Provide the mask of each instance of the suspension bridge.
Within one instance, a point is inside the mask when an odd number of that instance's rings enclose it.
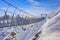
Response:
[[[0,28],[9,27],[20,25],[26,25],[39,22],[40,21],[46,18],[42,16],[43,15],[47,16],[47,14],[43,14],[41,16],[43,17],[39,18],[26,12],[15,6],[8,2],[4,0],[1,1],[5,3],[8,5],[8,6],[6,10],[0,8],[0,11],[3,11],[5,14],[1,17],[0,18]],[[14,8],[15,10],[12,12],[8,11],[8,10],[10,6]],[[18,16],[17,14],[16,16],[17,12],[16,14],[17,9],[19,12]],[[7,13],[13,14],[11,16]],[[24,13],[21,15],[20,12]]]

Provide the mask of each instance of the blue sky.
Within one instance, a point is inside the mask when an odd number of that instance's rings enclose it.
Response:
[[[41,16],[39,15],[42,14],[51,13],[52,11],[53,10],[54,10],[60,6],[60,0],[5,0],[12,4],[21,9],[29,13],[30,14],[37,16]],[[6,9],[7,5],[7,3],[6,5],[3,1],[2,3],[2,0],[0,0],[0,8],[2,8]],[[10,9],[9,11],[11,11]]]

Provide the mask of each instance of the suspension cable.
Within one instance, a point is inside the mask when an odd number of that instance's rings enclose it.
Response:
[[[33,17],[38,18],[38,17],[32,15],[20,9],[8,2],[4,0],[2,0],[2,1],[11,6],[22,12],[27,14]]]

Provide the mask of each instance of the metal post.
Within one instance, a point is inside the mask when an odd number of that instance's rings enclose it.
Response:
[[[11,22],[14,21],[14,16],[16,9],[15,9],[12,16],[11,21]],[[11,25],[12,26],[15,24]]]
[[[8,22],[7,14],[9,6],[9,4],[5,12],[5,17],[6,19],[4,20],[7,20],[7,25],[9,25]]]

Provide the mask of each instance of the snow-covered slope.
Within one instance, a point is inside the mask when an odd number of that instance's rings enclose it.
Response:
[[[57,15],[52,18],[47,22],[43,25],[41,29],[42,33],[41,33],[39,38],[37,39],[40,40],[60,40],[60,11]],[[39,29],[39,31],[40,31],[40,30]]]

